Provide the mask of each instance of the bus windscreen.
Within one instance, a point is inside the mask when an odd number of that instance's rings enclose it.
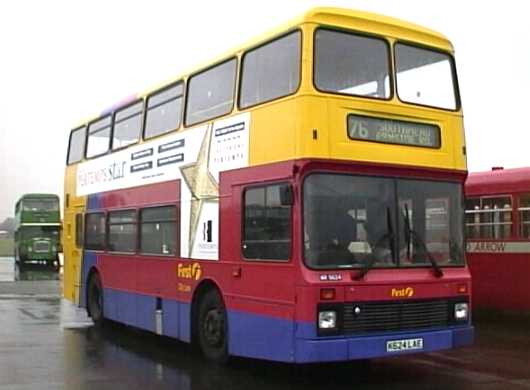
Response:
[[[464,265],[462,222],[462,193],[461,184],[455,183],[337,174],[319,174],[308,175],[304,183],[304,254],[307,265],[312,268],[360,268],[368,264],[380,268],[413,267],[431,267],[432,258],[440,266],[460,266]]]

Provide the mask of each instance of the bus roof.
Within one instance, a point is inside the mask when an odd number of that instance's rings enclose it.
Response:
[[[28,194],[23,194],[19,199],[19,201],[25,199],[34,199],[51,198],[55,198],[55,199],[59,200],[59,196],[55,194],[47,193],[26,193]]]
[[[340,8],[326,7],[317,7],[310,10],[298,17],[221,54],[206,62],[201,63],[175,77],[160,83],[155,86],[136,94],[131,95],[96,114],[85,119],[71,129],[76,129],[88,123],[111,113],[115,110],[150,94],[171,84],[219,63],[244,51],[255,47],[303,24],[310,23],[340,27],[350,29],[353,24],[358,31],[382,35],[396,39],[401,39],[427,45],[450,52],[454,51],[452,44],[444,35],[428,28],[406,21],[378,14],[361,11]]]
[[[530,167],[521,167],[523,168],[503,169],[495,169],[490,171],[470,173],[465,184],[465,191],[467,196],[496,195],[505,194],[515,192],[530,192]]]
[[[440,33],[420,25],[399,19],[379,14],[355,10],[326,7],[313,8],[304,14],[302,22],[315,22],[313,23],[336,25],[346,22],[350,25],[354,23],[359,26],[359,30],[371,30],[375,28],[378,30],[383,30],[385,35],[390,37],[397,38],[401,36],[404,31],[417,35],[417,40],[427,39],[431,45],[438,45],[442,48],[451,51],[453,50],[452,46],[447,37]]]

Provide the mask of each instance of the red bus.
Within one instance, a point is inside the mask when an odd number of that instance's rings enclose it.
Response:
[[[528,275],[530,275],[530,168],[522,168],[510,169],[494,168],[490,171],[473,173],[469,175],[465,185],[466,203],[467,258],[473,279],[474,306],[478,308],[515,311],[526,311],[530,309],[530,285]]]

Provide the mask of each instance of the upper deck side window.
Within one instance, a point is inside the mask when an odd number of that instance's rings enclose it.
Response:
[[[184,82],[179,82],[175,84],[155,93],[148,97],[147,103],[146,126],[145,124],[144,137],[146,139],[170,132],[180,127],[182,114]]]
[[[112,147],[113,150],[121,148],[135,143],[139,141],[142,127],[143,101],[139,101],[124,108],[117,110],[114,115],[114,123]]]
[[[239,103],[240,108],[246,108],[292,94],[298,89],[300,83],[301,39],[301,31],[296,31],[249,51],[243,56]]]
[[[188,87],[185,122],[186,126],[188,126],[221,116],[230,112],[233,107],[236,76],[237,60],[234,58],[208,69],[191,77],[188,83]]]
[[[109,115],[105,117],[97,120],[91,123],[88,128],[88,134],[86,156],[88,158],[95,157],[101,155],[105,153],[109,150],[110,144],[111,129],[112,117]]]
[[[83,159],[84,155],[86,134],[86,126],[83,126],[76,129],[72,130],[70,134],[69,147],[67,161],[68,165],[79,162]]]
[[[384,39],[319,28],[315,31],[314,54],[314,82],[317,89],[321,91],[357,96],[361,96],[387,100],[391,97],[390,80],[390,64],[389,45]]]
[[[396,43],[395,48],[396,76],[397,92],[400,99],[405,102],[451,110],[456,110],[458,107],[458,103],[455,72],[452,57],[448,54],[424,48],[417,47],[401,43]]]

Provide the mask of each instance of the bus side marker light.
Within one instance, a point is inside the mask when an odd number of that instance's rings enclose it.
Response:
[[[467,286],[466,284],[461,284],[457,286],[457,293],[462,294],[467,294],[468,291]]]
[[[232,276],[237,278],[241,277],[241,267],[237,266],[232,268]]]

